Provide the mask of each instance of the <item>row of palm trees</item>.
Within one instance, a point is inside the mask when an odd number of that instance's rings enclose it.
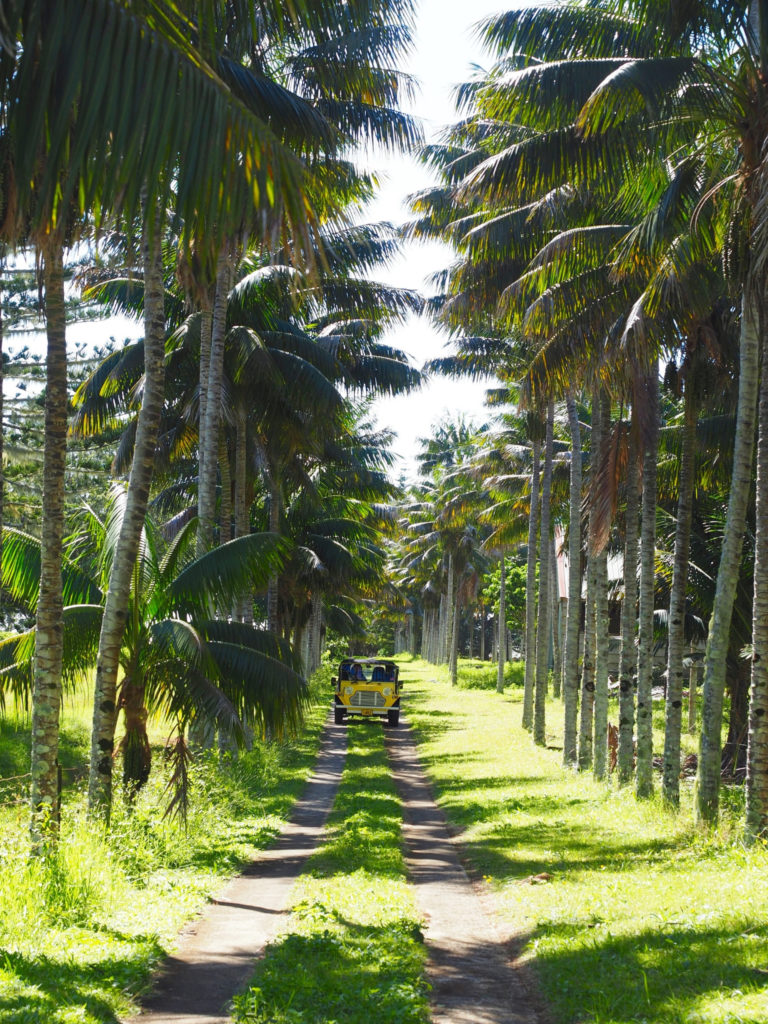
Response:
[[[766,72],[768,68],[768,6],[762,2],[676,5],[658,0],[601,0],[529,7],[490,18],[480,28],[496,62],[457,92],[461,119],[423,153],[439,183],[413,198],[412,238],[441,238],[454,246],[455,260],[443,276],[444,296],[433,304],[438,320],[458,339],[458,355],[434,368],[476,375],[494,371],[505,386],[520,385],[520,402],[529,417],[529,581],[538,563],[538,613],[530,590],[524,720],[538,743],[544,742],[549,595],[557,414],[570,424],[570,515],[571,615],[565,639],[565,762],[605,775],[608,684],[606,552],[610,543],[624,551],[624,588],[620,685],[619,776],[626,785],[633,776],[639,797],[653,790],[652,701],[655,613],[660,589],[665,595],[667,636],[666,719],[662,795],[671,806],[679,802],[682,696],[688,613],[706,604],[696,591],[707,571],[691,557],[703,529],[714,588],[708,609],[696,812],[705,823],[717,820],[724,694],[727,680],[738,704],[745,644],[750,658],[746,832],[752,838],[768,831],[768,670],[766,666],[766,521],[768,381],[764,366],[765,215]],[[659,567],[658,507],[666,508],[674,523],[669,560]],[[581,662],[576,655],[581,561],[585,561],[586,617]],[[591,432],[586,493],[581,480],[585,418]],[[755,537],[750,577],[743,576],[744,537]],[[585,495],[588,512],[583,522],[578,510]]]
[[[68,409],[64,253],[88,245],[99,263],[91,281],[94,296],[144,318],[143,341],[113,354],[76,397],[75,432],[122,429],[114,470],[128,481],[123,495],[95,517],[107,530],[109,558],[91,552],[87,576],[101,575],[91,623],[98,625],[98,642],[79,645],[79,662],[91,650],[96,669],[89,802],[92,813],[109,816],[116,722],[121,707],[133,724],[126,745],[139,751],[134,783],[141,778],[144,709],[150,690],[187,724],[194,711],[178,696],[186,677],[159,697],[158,681],[141,678],[140,631],[157,657],[165,644],[169,679],[174,659],[196,647],[200,686],[223,682],[222,658],[266,652],[294,669],[284,638],[307,628],[307,602],[314,600],[314,629],[318,633],[317,582],[326,572],[364,589],[376,551],[377,501],[388,492],[375,438],[359,425],[346,397],[411,388],[419,380],[400,354],[378,343],[382,326],[416,304],[415,296],[378,289],[365,278],[393,249],[386,231],[349,228],[376,184],[354,164],[355,148],[363,143],[396,148],[418,141],[418,130],[398,105],[412,85],[396,66],[411,40],[411,4],[402,0],[197,2],[191,5],[88,0],[11,0],[0,13],[0,228],[5,255],[21,246],[34,249],[41,263],[47,340],[43,480],[37,587],[14,592],[35,607],[34,641],[12,641],[10,653],[25,653],[32,688],[32,841],[40,851],[56,833],[58,728],[68,620],[76,614],[63,582],[75,567],[65,546]],[[206,626],[198,629],[190,607],[166,605],[172,562],[198,576]],[[261,582],[248,549],[270,551],[266,618],[274,640],[255,640],[251,593]],[[166,554],[147,516],[156,487],[164,490],[166,507],[195,518],[195,529],[169,526]],[[12,553],[31,549],[29,540],[6,546],[3,577],[9,591],[24,573]],[[287,522],[298,537],[312,535],[314,546],[285,545]],[[160,590],[143,590],[143,571],[160,574]],[[233,634],[221,637],[209,623],[231,618]],[[13,655],[6,679],[23,676],[23,659]],[[252,540],[259,525],[269,525],[270,542]],[[221,542],[230,553],[210,558],[211,546]],[[301,563],[299,573],[284,572],[290,557]],[[253,570],[245,588],[242,567]]]

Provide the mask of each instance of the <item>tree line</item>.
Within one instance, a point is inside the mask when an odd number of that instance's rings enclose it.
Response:
[[[413,83],[397,68],[412,39],[412,4],[398,0],[196,3],[12,0],[0,11],[0,212],[4,319],[13,319],[15,272],[30,262],[39,268],[37,313],[46,333],[45,385],[35,399],[1,415],[17,430],[24,415],[43,455],[26,518],[19,515],[22,481],[9,469],[4,479],[11,500],[3,520],[2,579],[5,599],[33,624],[13,629],[0,644],[2,695],[32,702],[31,831],[33,851],[43,852],[56,837],[59,809],[57,750],[62,687],[96,669],[88,797],[91,814],[108,821],[116,755],[121,754],[127,799],[139,790],[152,766],[146,719],[159,711],[170,721],[178,800],[184,791],[189,742],[241,743],[255,727],[273,736],[299,723],[309,674],[317,663],[326,620],[348,630],[384,559],[380,536],[388,520],[388,440],[366,416],[370,397],[417,387],[421,377],[404,354],[383,341],[385,329],[422,304],[418,294],[377,284],[374,273],[394,254],[397,241],[390,227],[360,224],[377,180],[356,161],[362,144],[398,150],[419,141],[419,128],[399,107]],[[112,351],[83,374],[73,395],[68,372],[67,319],[74,301],[68,275],[72,260],[89,305],[134,316],[143,324],[143,338]],[[74,453],[89,445],[106,447],[85,502],[71,471]],[[126,733],[116,749],[116,726],[122,714]]]
[[[477,539],[483,557],[522,542],[528,548],[524,720],[536,743],[545,743],[554,558],[565,550],[569,567],[568,615],[561,641],[565,763],[606,776],[609,678],[609,552],[621,559],[618,779],[646,798],[653,790],[652,703],[659,628],[664,630],[665,731],[661,791],[670,807],[679,805],[683,690],[697,634],[703,638],[702,714],[695,801],[699,821],[717,821],[723,750],[721,737],[725,691],[731,694],[731,757],[746,776],[746,836],[752,840],[768,831],[767,551],[768,379],[765,367],[765,159],[768,53],[768,6],[762,3],[672,4],[655,0],[601,0],[526,7],[489,18],[478,27],[494,62],[457,90],[458,120],[421,153],[437,184],[412,197],[411,239],[440,239],[453,247],[453,262],[439,277],[441,289],[429,310],[456,343],[456,354],[432,362],[432,371],[498,379],[488,399],[510,409],[493,438],[453,439],[440,473],[420,489],[416,508],[405,510],[407,551],[399,554],[399,571],[421,582],[425,655],[455,662],[456,616]]]

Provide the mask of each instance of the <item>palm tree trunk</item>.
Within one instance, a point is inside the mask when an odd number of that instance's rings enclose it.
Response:
[[[553,658],[553,696],[560,698],[562,691],[562,656],[561,643],[563,636],[563,625],[561,620],[558,579],[557,554],[555,538],[553,533],[552,543],[550,547],[550,612]]]
[[[63,251],[61,243],[49,234],[43,249],[47,345],[41,543],[41,574],[36,619],[31,750],[31,812],[30,829],[33,852],[40,855],[57,836],[59,818],[58,773],[59,718],[61,700],[63,617],[62,582],[62,547],[64,519],[67,413],[67,369]]]
[[[128,800],[133,801],[148,780],[151,768],[151,748],[147,732],[147,710],[145,704],[145,688],[131,671],[123,680],[120,690],[120,704],[124,717],[125,733],[120,745],[123,765],[123,787]]]
[[[690,648],[690,653],[692,661],[689,673],[688,717],[687,726],[687,731],[689,735],[695,735],[697,714],[696,713],[696,696],[698,685],[698,677],[699,669],[698,662],[692,658],[695,652],[693,641]]]
[[[578,769],[583,770],[591,769],[593,761],[593,728],[595,661],[595,625],[596,559],[588,554],[586,575],[587,579],[585,605],[584,651],[582,663],[578,753]]]
[[[637,655],[635,640],[637,633],[637,576],[638,554],[638,483],[636,430],[632,429],[629,438],[626,490],[626,515],[624,559],[623,563],[624,593],[621,614],[621,643],[619,677],[619,730],[617,762],[619,785],[627,785],[631,781],[634,768],[635,678]]]
[[[247,478],[247,433],[246,412],[240,408],[237,413],[236,426],[235,454],[234,506],[235,528],[236,537],[245,536],[249,532],[248,512],[246,494]]]
[[[485,662],[486,654],[486,614],[484,601],[480,600],[480,660]]]
[[[443,639],[443,644],[440,656],[441,663],[449,664],[452,639],[452,631],[455,596],[454,591],[455,587],[454,580],[455,571],[453,554],[448,555],[448,568],[443,621],[444,634]]]
[[[232,539],[232,487],[231,466],[227,442],[224,430],[220,429],[219,461],[221,480],[220,525],[219,544],[226,544]]]
[[[593,720],[593,770],[596,779],[604,779],[607,772],[608,680],[609,619],[608,590],[607,552],[604,550],[595,556],[595,670]]]
[[[551,545],[550,527],[551,523],[551,490],[553,450],[554,404],[551,399],[547,408],[545,450],[541,490],[539,564],[539,609],[536,638],[536,667],[533,736],[535,744],[546,745],[546,700],[548,689],[551,620],[550,589],[550,570],[549,565]]]
[[[607,547],[596,554],[595,575],[595,671],[593,761],[594,776],[598,779],[604,779],[607,773],[608,678],[609,632]],[[611,422],[610,396],[604,387],[600,395],[600,430],[601,438],[600,465],[604,465],[610,440]]]
[[[683,662],[685,641],[684,628],[694,486],[694,471],[697,419],[692,387],[686,385],[683,440],[678,485],[678,507],[674,549],[674,559],[668,621],[667,689],[665,711],[665,733],[662,790],[663,799],[674,807],[679,804],[680,750],[681,739],[684,674]]]
[[[760,316],[762,377],[759,390],[755,529],[755,556],[752,639],[753,646],[749,705],[746,791],[745,839],[749,843],[768,836],[768,337],[766,330],[765,317]]]
[[[201,556],[212,547],[216,504],[216,485],[222,398],[223,371],[227,306],[231,278],[232,260],[229,246],[224,243],[218,257],[215,295],[212,318],[210,354],[204,403],[205,416],[201,423],[199,442],[199,458],[197,557]]]
[[[310,675],[316,671],[320,664],[322,651],[322,621],[323,617],[322,600],[318,594],[314,594],[312,598],[312,611],[310,619],[310,659],[309,671]]]
[[[581,607],[581,515],[582,459],[580,427],[576,402],[573,395],[569,394],[566,401],[571,441],[571,456],[569,502],[569,565],[568,596],[563,679],[564,711],[564,738],[563,763],[567,766],[577,764],[577,727],[579,676],[579,642]]]
[[[525,610],[525,667],[522,723],[524,728],[532,730],[535,676],[535,649],[534,638],[536,630],[536,553],[538,530],[539,506],[539,477],[540,443],[538,435],[532,441],[532,460],[528,541]]]
[[[501,627],[506,625],[506,568],[504,556],[502,553],[500,564],[500,587],[499,608],[500,638],[498,654],[497,675],[497,692],[502,693],[504,689],[504,672],[506,657],[506,629]]]
[[[246,491],[247,487],[247,422],[245,410],[238,408],[236,419],[235,458],[234,501],[234,514],[235,536],[240,537],[247,535],[249,531],[249,518]],[[241,597],[238,607],[238,617],[240,621],[253,623],[253,601],[251,593],[247,593]]]
[[[655,556],[659,409],[658,396],[658,364],[654,358],[645,381],[646,408],[645,413],[649,424],[643,452],[641,523],[641,555],[639,597],[639,624],[637,707],[637,749],[636,794],[642,798],[649,797],[653,790],[652,686],[655,573]]]
[[[142,405],[139,413],[132,466],[128,484],[126,508],[112,563],[102,622],[97,659],[89,784],[89,810],[109,816],[112,798],[112,759],[117,711],[116,690],[120,652],[128,614],[132,576],[145,519],[152,477],[156,443],[164,395],[165,322],[163,269],[161,247],[162,222],[159,212],[153,225],[145,222],[142,242],[144,267],[145,311],[145,335],[144,356],[145,384]]]
[[[273,573],[268,582],[267,597],[267,621],[268,629],[276,634],[279,630],[279,608],[278,601],[279,579],[278,573]],[[279,486],[273,481],[270,486],[269,511],[269,531],[279,536],[280,531],[281,511],[281,496]]]
[[[436,655],[434,661],[435,664],[440,664],[442,659],[442,652],[444,644],[445,622],[445,610],[446,600],[444,591],[440,596],[437,625],[436,648]]]
[[[4,252],[0,258],[0,579],[2,579],[3,549],[4,498],[5,488],[5,482],[3,466],[3,457],[4,453],[3,440],[4,426],[3,422],[4,412],[3,392],[4,382],[3,349],[3,329],[3,300],[5,259]]]
[[[302,670],[306,675],[307,661],[305,655],[305,646],[306,624],[301,625],[296,621],[294,627],[292,641],[292,649],[300,656],[302,664]]]
[[[696,816],[698,821],[714,824],[718,818],[722,739],[722,719],[731,619],[740,569],[747,508],[752,482],[753,454],[759,374],[759,355],[758,312],[751,294],[755,284],[748,280],[742,305],[741,329],[739,355],[739,388],[731,483],[712,614],[707,639],[702,697],[702,715],[696,788]]]
[[[595,552],[596,547],[595,538],[597,523],[597,517],[593,501],[590,506],[587,543],[588,560],[587,565],[587,589],[585,605],[585,623],[584,654],[582,667],[578,762],[579,770],[585,770],[593,766],[593,741],[596,645],[596,601],[598,581],[598,561]],[[602,441],[601,422],[601,409],[599,393],[595,391],[592,398],[592,421],[590,445],[590,472],[593,481],[598,471]]]
[[[310,640],[308,622],[307,622],[302,632],[301,642],[301,659],[305,678],[308,678],[308,667],[310,655]]]
[[[198,393],[198,509],[200,501],[201,489],[204,470],[205,448],[203,442],[205,430],[207,402],[209,386],[209,375],[211,348],[213,310],[211,292],[208,288],[201,312],[200,328],[199,388]]]
[[[456,686],[457,680],[458,646],[459,642],[460,620],[461,603],[460,596],[460,582],[458,578],[454,589],[453,606],[453,611],[451,629],[451,637],[449,659],[451,686]]]

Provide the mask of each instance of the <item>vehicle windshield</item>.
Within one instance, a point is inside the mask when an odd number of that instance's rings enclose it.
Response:
[[[395,678],[395,671],[394,666],[386,664],[362,664],[358,662],[345,662],[341,664],[339,676],[341,681],[372,682],[392,682]]]

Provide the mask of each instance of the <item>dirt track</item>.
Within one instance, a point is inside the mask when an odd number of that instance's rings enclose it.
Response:
[[[409,876],[416,887],[418,904],[426,922],[425,936],[429,954],[428,975],[432,988],[433,1024],[535,1024],[536,1018],[503,944],[459,860],[444,817],[435,802],[419,760],[411,731],[406,728],[389,731],[387,743],[398,789],[403,800],[404,818],[403,830]]]
[[[225,1010],[233,995],[246,984],[253,972],[254,961],[286,918],[291,889],[317,844],[336,794],[346,755],[346,728],[332,724],[330,717],[315,769],[289,821],[275,844],[263,853],[240,875],[231,881],[204,913],[182,931],[176,952],[166,962],[151,995],[144,1000],[142,1013],[130,1019],[133,1024],[225,1024],[230,1019]]]
[[[335,726],[329,718],[316,769],[277,843],[262,854],[221,892],[211,906],[182,932],[176,953],[169,958],[141,1014],[131,1018],[132,1024],[228,1024],[226,1008],[233,995],[246,984],[265,945],[285,921],[291,889],[319,841],[339,783],[346,754],[346,726]],[[426,922],[425,937],[429,955],[428,975],[432,990],[432,1024],[536,1024],[536,1018],[500,938],[459,861],[442,812],[437,808],[419,760],[411,731],[406,725],[387,731],[387,747],[404,810],[404,842],[409,875],[416,888],[418,904]]]

